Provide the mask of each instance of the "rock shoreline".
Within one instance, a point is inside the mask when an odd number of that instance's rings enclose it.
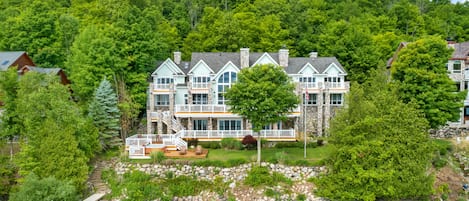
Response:
[[[158,178],[165,178],[170,174],[175,177],[182,176],[195,176],[199,179],[213,181],[216,177],[221,177],[224,182],[229,182],[229,191],[239,201],[250,200],[267,201],[274,200],[295,200],[298,195],[303,194],[307,200],[314,201],[321,201],[325,199],[317,197],[313,194],[314,187],[307,179],[326,172],[326,167],[314,167],[290,166],[279,164],[275,164],[264,162],[260,165],[266,167],[271,171],[274,171],[282,174],[289,178],[293,181],[293,185],[289,187],[288,191],[292,192],[275,198],[264,196],[265,189],[258,189],[242,187],[238,185],[246,178],[248,172],[252,167],[258,165],[255,163],[250,163],[228,168],[216,167],[209,166],[209,167],[194,166],[185,164],[174,164],[170,165],[160,164],[139,164],[120,162],[112,163],[109,168],[114,169],[118,176],[134,170],[143,172],[154,176]],[[172,199],[176,201],[221,200],[228,200],[228,198],[219,195],[214,192],[204,191],[198,195],[183,197],[176,197]],[[284,191],[283,187],[278,186],[270,188],[279,191]]]

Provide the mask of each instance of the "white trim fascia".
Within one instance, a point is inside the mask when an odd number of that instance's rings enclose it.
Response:
[[[272,63],[273,64],[277,66],[280,66],[266,51],[265,53],[256,60],[252,66],[251,64],[251,67],[257,65],[260,60],[262,60],[262,58],[267,57]]]
[[[308,63],[305,64],[302,69],[300,69],[299,73],[298,71],[299,75],[303,75],[302,73],[307,67],[311,67],[315,73],[313,74],[319,74],[319,72],[313,65],[308,62]]]
[[[207,64],[202,60],[198,61],[200,62],[196,62],[198,63],[194,65],[194,67],[186,74],[193,74],[192,71],[197,68],[200,68],[198,67],[202,64],[206,66],[204,67],[207,67],[211,73],[212,74],[215,72],[207,65],[209,64]]]
[[[323,73],[328,71],[328,70],[332,68],[336,68],[339,72],[339,74],[343,74],[346,73],[342,71],[335,63],[333,63],[329,64],[329,65],[323,72]]]
[[[229,61],[217,72],[219,73],[214,74],[213,80],[214,79],[216,81],[218,77],[222,75],[224,73],[229,71],[224,71],[229,67],[230,63],[234,68],[235,66],[236,71],[234,72],[239,73],[240,71],[240,69],[234,64],[230,61]]]
[[[160,67],[167,66],[170,70],[171,71],[176,74],[180,73],[180,74],[184,75],[184,72],[180,69],[179,68],[170,58],[169,58],[165,60],[162,64],[157,67],[157,69],[150,75],[153,76],[157,74],[157,72],[162,68]]]

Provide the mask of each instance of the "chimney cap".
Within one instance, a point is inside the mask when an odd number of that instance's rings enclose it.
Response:
[[[313,51],[309,53],[310,58],[314,59],[318,57],[318,52]]]

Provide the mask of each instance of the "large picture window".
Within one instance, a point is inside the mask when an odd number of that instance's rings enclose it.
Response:
[[[330,104],[333,105],[341,105],[342,103],[342,94],[330,94]]]
[[[155,95],[155,105],[159,105],[161,106],[165,105],[163,106],[169,105],[169,95],[167,94],[157,94],[159,95]]]
[[[304,93],[303,95],[303,103],[306,103],[306,105],[316,105],[317,103],[317,94],[315,93],[308,93],[308,97],[306,98]]]
[[[193,104],[199,105],[208,104],[208,94],[193,94],[193,101],[192,105]]]
[[[236,82],[237,78],[237,76],[236,72],[224,72],[219,78],[217,82],[218,100],[218,104],[225,104],[226,99],[225,101],[224,93],[230,88],[232,84]]]
[[[207,130],[207,120],[193,120],[193,130]]]
[[[241,120],[219,120],[218,125],[219,130],[241,130],[242,125],[241,124]]]

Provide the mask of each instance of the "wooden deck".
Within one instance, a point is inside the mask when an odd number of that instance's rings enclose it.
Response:
[[[206,158],[208,153],[208,151],[207,149],[203,149],[202,152],[203,153],[199,155],[195,154],[195,150],[190,149],[190,150],[187,151],[185,155],[181,155],[179,151],[167,151],[165,152],[165,156],[168,158]]]

